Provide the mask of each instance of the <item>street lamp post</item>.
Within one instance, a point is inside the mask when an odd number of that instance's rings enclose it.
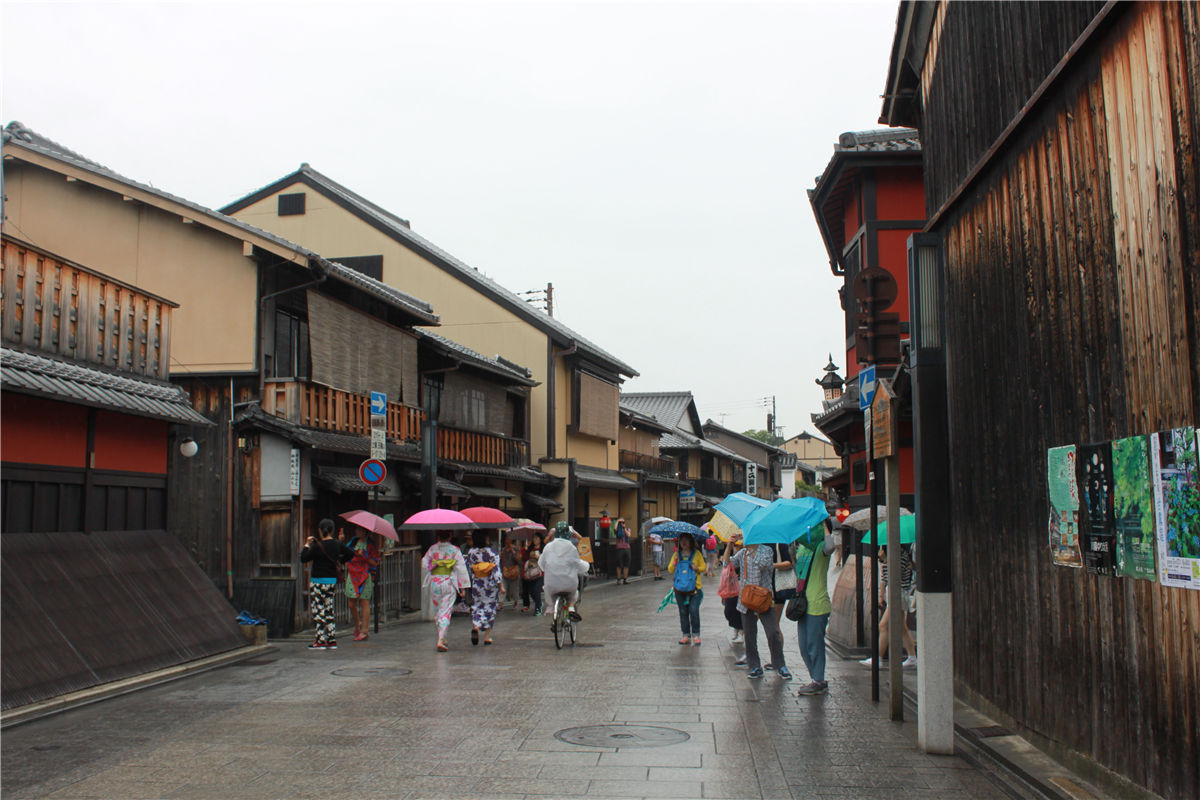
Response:
[[[910,369],[913,399],[914,478],[916,525],[918,631],[916,643],[921,662],[918,671],[918,744],[926,752],[949,754],[954,752],[953,640],[950,506],[948,444],[947,371],[945,331],[945,277],[940,238],[937,234],[913,234],[908,241],[908,262],[911,332]]]

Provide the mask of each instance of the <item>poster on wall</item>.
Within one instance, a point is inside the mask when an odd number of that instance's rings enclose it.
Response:
[[[1113,470],[1113,509],[1116,527],[1116,557],[1118,575],[1152,581],[1157,579],[1155,567],[1155,521],[1148,438],[1143,435],[1114,440],[1111,445]]]
[[[1081,568],[1083,564],[1079,543],[1079,496],[1076,472],[1076,446],[1068,445],[1047,450],[1047,475],[1050,503],[1049,534],[1049,544],[1054,563],[1063,566]]]
[[[1077,449],[1077,475],[1081,508],[1080,530],[1084,565],[1088,573],[1116,577],[1116,536],[1113,500],[1113,489],[1112,450],[1111,443],[1106,443],[1080,445]]]
[[[1197,458],[1197,437],[1195,427],[1185,427],[1152,434],[1150,444],[1157,538],[1159,582],[1166,586],[1200,589],[1200,465]]]

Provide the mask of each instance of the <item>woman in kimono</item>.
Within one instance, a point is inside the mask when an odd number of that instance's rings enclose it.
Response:
[[[473,629],[471,633],[471,645],[478,645],[481,630],[484,636],[484,645],[492,645],[491,633],[499,606],[503,585],[501,581],[500,557],[490,544],[487,530],[477,530],[472,532],[473,546],[466,555],[466,564],[470,571],[472,600],[471,609]]]
[[[371,540],[372,534],[364,528],[357,527],[357,536],[348,545],[357,554],[347,565],[344,589],[355,628],[354,641],[362,641],[367,639],[370,622],[370,601],[373,596],[374,582],[373,577],[381,561],[380,549],[375,541]]]
[[[436,620],[438,633],[437,650],[443,652],[448,650],[445,640],[455,602],[463,596],[463,591],[471,584],[461,550],[450,542],[451,531],[439,531],[437,542],[428,549],[422,560],[422,567],[424,575],[423,584],[430,587],[432,601],[436,608]]]

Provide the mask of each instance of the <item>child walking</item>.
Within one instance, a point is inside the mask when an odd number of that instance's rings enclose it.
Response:
[[[672,575],[675,599],[679,610],[682,635],[679,644],[701,646],[699,609],[702,601],[702,576],[706,568],[706,559],[696,546],[691,536],[682,533],[677,541],[676,549],[666,571]]]

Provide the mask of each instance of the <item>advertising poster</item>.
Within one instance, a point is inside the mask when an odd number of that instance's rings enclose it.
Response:
[[[1190,426],[1152,434],[1150,443],[1157,536],[1159,581],[1166,586],[1200,589],[1200,465],[1197,460],[1197,445],[1196,430]]]
[[[1079,495],[1076,471],[1076,446],[1068,445],[1047,450],[1047,475],[1050,505],[1049,532],[1049,544],[1054,564],[1078,568],[1083,566],[1079,542]]]
[[[1135,436],[1112,441],[1113,485],[1113,508],[1116,524],[1117,545],[1116,550],[1118,575],[1145,580],[1156,581],[1155,556],[1156,545],[1153,495],[1148,438],[1144,436]]]
[[[1081,505],[1081,541],[1084,566],[1089,573],[1113,577],[1117,575],[1116,562],[1116,531],[1113,500],[1112,448],[1110,442],[1081,445],[1077,448],[1077,474]]]

